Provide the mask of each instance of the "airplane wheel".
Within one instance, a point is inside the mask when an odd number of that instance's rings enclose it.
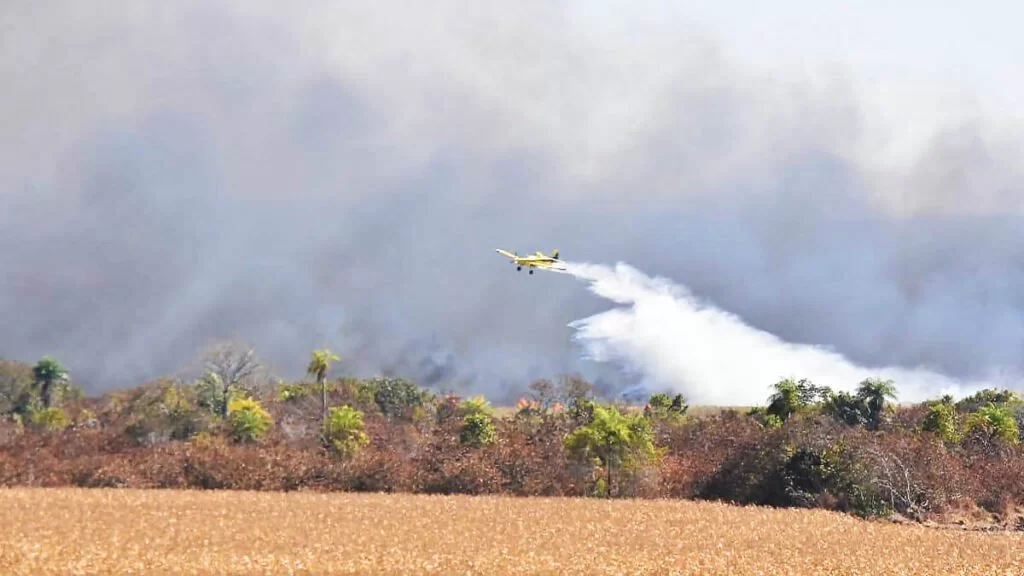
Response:
[[[517,271],[521,271],[521,266],[517,266]]]
[[[530,270],[529,273],[530,274],[532,275],[534,272],[533,270]]]

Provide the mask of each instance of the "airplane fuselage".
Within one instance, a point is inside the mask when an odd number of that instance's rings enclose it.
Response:
[[[559,260],[559,251],[555,249],[550,256],[544,254],[538,251],[534,255],[526,256],[519,256],[516,252],[511,252],[501,249],[496,249],[496,252],[510,259],[511,263],[517,266],[517,271],[521,271],[523,267],[527,267],[532,275],[535,269],[542,269],[564,271],[565,267]]]

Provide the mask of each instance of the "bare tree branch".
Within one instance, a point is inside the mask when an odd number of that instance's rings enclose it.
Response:
[[[870,456],[875,466],[877,473],[873,475],[872,483],[878,487],[883,493],[889,497],[890,503],[894,510],[917,516],[930,509],[930,502],[926,497],[926,493],[919,485],[911,470],[895,455],[875,447],[865,448],[865,453]]]
[[[244,381],[255,375],[262,368],[262,364],[257,357],[253,348],[245,345],[233,342],[220,342],[211,347],[205,356],[204,363],[207,374],[215,375],[218,382],[222,389],[222,403],[220,407],[222,417],[227,415],[228,398],[230,389],[242,385]]]

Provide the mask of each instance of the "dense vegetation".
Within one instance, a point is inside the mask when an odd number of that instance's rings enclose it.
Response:
[[[577,377],[535,382],[515,409],[495,409],[482,397],[464,398],[393,377],[359,379],[329,376],[337,356],[326,350],[314,351],[308,367],[309,381],[281,382],[265,376],[252,350],[226,345],[207,355],[204,375],[193,380],[167,379],[87,398],[56,359],[44,358],[35,365],[0,361],[0,485],[165,487],[276,490],[319,490],[704,499],[785,507],[818,507],[868,516],[900,515],[919,520],[974,516],[1021,529],[1017,507],[1024,501],[1024,454],[1021,447],[1024,402],[1010,391],[987,390],[958,401],[946,397],[915,405],[899,405],[894,382],[867,379],[852,392],[837,392],[804,380],[780,380],[762,408],[695,413],[680,395],[654,394],[642,408],[597,399],[591,384]]]

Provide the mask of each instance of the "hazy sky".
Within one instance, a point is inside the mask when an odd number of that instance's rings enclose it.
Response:
[[[561,250],[566,258],[610,263],[622,259],[648,273],[667,276],[779,338],[831,347],[857,362],[929,367],[963,377],[1024,367],[1024,237],[1020,232],[1023,81],[1012,64],[1024,45],[1014,29],[1021,7],[863,2],[846,9],[793,1],[769,5],[571,2],[304,3],[300,9],[264,1],[102,3],[7,2],[0,10],[0,178],[0,321],[0,356],[30,361],[54,353],[91,389],[120,386],[176,371],[215,338],[247,339],[282,375],[299,376],[313,347],[330,346],[344,355],[343,369],[364,374],[391,368],[430,384],[464,380],[492,392],[569,369],[613,379],[616,368],[580,364],[567,323],[609,307],[572,279],[517,275],[492,250]]]
[[[873,161],[904,162],[917,153],[936,132],[979,117],[989,120],[999,128],[1020,130],[1024,116],[1024,79],[1020,75],[1019,56],[1024,46],[1017,24],[1024,15],[1024,6],[999,0],[970,3],[941,3],[913,0],[897,3],[871,0],[843,5],[800,0],[781,0],[772,4],[740,1],[662,3],[657,11],[631,10],[618,2],[599,1],[574,3],[577,13],[622,30],[648,31],[657,25],[661,33],[703,34],[714,40],[721,53],[751,74],[760,74],[784,81],[801,81],[826,86],[839,80],[858,95],[866,113],[860,120],[870,125],[876,139],[863,152],[875,154]]]

